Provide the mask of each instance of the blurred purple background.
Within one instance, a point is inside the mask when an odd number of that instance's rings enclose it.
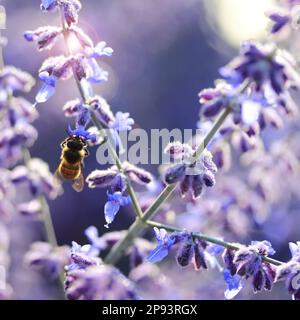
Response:
[[[113,0],[89,0],[83,1],[83,9],[80,16],[80,24],[92,37],[96,41],[105,40],[115,51],[112,58],[104,60],[105,67],[111,72],[108,83],[95,87],[95,91],[106,98],[114,111],[128,111],[136,122],[136,126],[149,130],[155,128],[180,129],[191,128],[195,129],[198,119],[199,107],[197,94],[201,89],[212,85],[214,80],[218,77],[218,69],[225,64],[236,51],[233,43],[229,44],[214,24],[211,8],[204,5],[207,1],[193,0]],[[42,25],[54,25],[59,22],[56,14],[44,14],[39,10],[40,0],[14,1],[1,1],[6,8],[7,14],[7,30],[3,33],[8,39],[8,46],[4,49],[5,63],[14,65],[29,72],[36,78],[41,63],[50,54],[58,53],[64,47],[58,45],[54,51],[39,53],[32,44],[25,42],[22,35],[25,30],[32,29]],[[105,191],[86,189],[78,195],[66,183],[63,196],[50,202],[50,206],[59,244],[70,244],[73,239],[82,244],[86,242],[83,232],[86,227],[94,224],[101,234],[106,231],[104,227],[103,206],[106,199]],[[59,161],[60,151],[59,143],[64,139],[68,121],[63,115],[62,108],[65,102],[79,96],[73,79],[65,82],[60,82],[56,94],[45,104],[37,106],[41,116],[35,123],[39,133],[39,138],[32,150],[32,156],[40,157],[48,163],[54,173]],[[48,283],[34,272],[24,269],[22,265],[22,255],[32,241],[43,239],[43,230],[39,223],[20,218],[11,226],[14,233],[13,248],[12,283],[17,289],[17,298],[34,299],[48,299],[59,297],[54,284],[51,290],[45,290],[40,282]],[[122,211],[111,227],[112,231],[127,228],[132,222],[134,218],[128,209]],[[98,167],[95,156],[95,150],[91,149],[91,156],[85,161],[85,171],[86,175]],[[222,298],[222,292],[212,284],[205,294],[199,292],[199,296]],[[32,102],[40,84],[39,82],[28,98]],[[149,165],[148,169],[157,175],[157,168]],[[183,287],[193,286],[193,281],[187,281]],[[201,284],[197,291],[201,292]],[[277,296],[276,289],[273,298]],[[210,296],[209,290],[214,291]]]

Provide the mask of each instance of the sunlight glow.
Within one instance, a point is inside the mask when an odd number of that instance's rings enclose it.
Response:
[[[216,20],[215,22],[219,30],[226,41],[232,45],[237,46],[243,41],[248,40],[259,40],[264,38],[267,34],[268,26],[269,22],[266,16],[266,12],[270,11],[274,6],[274,0],[216,0],[218,1],[206,0],[206,6],[210,6],[209,11],[212,16],[211,18]]]

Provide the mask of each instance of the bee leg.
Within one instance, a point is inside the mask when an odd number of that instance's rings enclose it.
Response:
[[[85,155],[86,157],[89,156],[90,153],[89,152],[86,148],[84,151],[85,151]]]
[[[72,183],[72,187],[76,192],[80,192],[83,191],[84,185],[84,178],[82,172],[79,177],[76,180],[75,178],[73,185]]]
[[[61,148],[64,148],[66,145],[67,141],[65,141],[60,144]]]

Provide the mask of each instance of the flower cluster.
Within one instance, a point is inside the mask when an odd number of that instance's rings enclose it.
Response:
[[[70,252],[70,262],[65,268],[66,273],[65,288],[67,298],[71,300],[100,300],[119,299],[126,300],[139,298],[137,297],[133,284],[119,271],[115,267],[103,264],[102,260],[98,256],[101,250],[103,250],[112,245],[116,240],[115,235],[106,234],[104,237],[99,237],[97,229],[93,226],[92,226],[87,229],[85,233],[91,244],[81,246],[75,242],[73,242]]]
[[[215,265],[215,256],[223,252],[223,247],[215,245],[209,245],[205,242],[194,239],[192,234],[185,231],[179,232],[174,232],[169,235],[165,229],[159,229],[155,227],[154,230],[155,234],[158,244],[156,248],[149,253],[147,260],[152,263],[156,263],[161,261],[168,256],[169,253],[173,246],[177,245],[178,248],[176,258],[177,263],[181,267],[188,267],[192,263],[193,263],[195,270],[206,269],[208,268],[207,263],[208,261],[211,265]]]
[[[64,267],[69,261],[69,246],[54,247],[50,244],[46,242],[34,242],[29,249],[29,251],[25,254],[24,259],[25,264],[29,267],[38,270],[42,271],[45,275],[51,279],[55,279],[59,277]]]
[[[112,193],[108,193],[108,200],[105,205],[104,212],[107,226],[112,223],[121,206],[129,205],[131,201],[129,196],[123,195],[127,187],[128,179],[142,185],[148,185],[152,180],[152,175],[146,171],[131,164],[125,161],[122,165],[122,171],[115,165],[105,170],[96,170],[89,174],[86,180],[90,188],[105,188],[109,187]]]
[[[38,115],[36,110],[32,108],[32,104],[24,98],[18,95],[18,93],[29,92],[35,83],[34,78],[29,74],[12,66],[5,66],[0,73],[0,112],[1,120],[0,127],[1,131],[0,146],[0,224],[1,231],[0,249],[0,265],[6,269],[8,276],[9,262],[10,259],[8,254],[9,246],[9,234],[6,228],[6,223],[10,222],[16,212],[24,215],[34,217],[40,216],[42,209],[42,205],[39,197],[43,195],[53,198],[59,194],[60,190],[49,170],[48,165],[39,159],[30,159],[28,152],[28,148],[32,146],[38,135],[36,129],[32,126],[32,122],[36,119]],[[13,293],[11,286],[7,283],[0,285],[6,289],[0,290],[0,299],[12,298]],[[54,254],[49,259],[53,261],[52,268],[47,270],[55,275],[54,264],[56,264]]]
[[[277,281],[285,280],[286,282],[286,286],[290,294],[292,294],[294,299],[296,300],[300,300],[300,242],[296,242],[298,243],[290,243],[289,245],[292,256],[291,260],[288,262],[283,264],[277,269],[276,280]]]
[[[282,31],[287,29],[292,30],[298,30],[299,28],[299,21],[300,11],[299,9],[300,1],[296,0],[284,0],[286,1],[281,1],[281,5],[278,9],[273,11],[268,14],[269,18],[271,21],[271,30],[270,30],[272,34],[277,34],[282,32]]]
[[[81,2],[76,0],[68,1],[60,0],[62,1],[42,1],[41,9],[45,12],[60,10],[64,19],[64,23],[62,27],[48,26],[40,27],[35,30],[25,32],[24,36],[27,41],[36,42],[39,50],[51,50],[59,37],[65,37],[68,44],[75,43],[81,48],[80,52],[74,53],[70,52],[68,56],[63,55],[59,56],[51,57],[45,60],[39,71],[39,77],[44,83],[36,96],[36,103],[44,103],[54,95],[56,86],[58,80],[67,80],[74,74],[77,80],[81,82],[87,81],[91,83],[100,83],[107,80],[108,73],[97,64],[97,59],[106,56],[111,56],[113,52],[112,48],[106,46],[106,42],[102,41],[95,45],[91,39],[82,29],[77,26],[78,20],[78,13],[81,8]]]
[[[242,45],[240,55],[225,67],[221,68],[220,72],[224,79],[217,82],[215,88],[202,90],[199,94],[201,107],[200,112],[200,118],[206,118],[211,119],[218,115],[223,109],[229,109],[232,115],[220,132],[222,137],[225,138],[242,153],[246,152],[255,148],[261,143],[259,137],[261,131],[267,127],[281,128],[283,124],[282,118],[291,115],[296,115],[298,111],[292,98],[288,91],[289,88],[294,88],[299,86],[299,77],[296,71],[296,64],[292,57],[284,50],[280,50],[272,45],[262,45],[250,42]],[[218,146],[216,151],[221,163],[224,156],[224,146]]]
[[[252,285],[255,293],[264,289],[271,290],[275,281],[276,269],[270,264],[264,261],[262,258],[276,253],[268,241],[257,242],[259,241],[253,241],[250,246],[241,248],[235,252],[229,249],[224,252],[223,256],[225,267],[224,278],[228,286],[228,290],[226,293],[227,298],[233,298],[243,287],[240,283],[243,277],[246,279],[251,278]]]
[[[191,190],[194,199],[197,199],[202,193],[204,186],[209,187],[213,187],[215,184],[215,175],[217,172],[217,168],[214,162],[213,162],[211,153],[207,150],[203,150],[199,158],[195,161],[193,161],[193,156],[195,151],[190,145],[177,142],[168,144],[164,152],[170,155],[175,160],[179,162],[176,165],[169,167],[165,173],[165,182],[168,184],[180,183],[180,189],[183,196],[187,194]]]
[[[26,92],[30,91],[35,82],[31,75],[12,66],[6,66],[0,73],[0,87],[1,99],[0,106],[1,122],[0,127],[1,131],[0,144],[0,163],[1,167],[13,167],[18,161],[22,160],[23,154],[23,148],[31,147],[37,138],[37,132],[31,124],[37,117],[36,111],[32,109],[32,105],[25,98],[15,96],[14,94],[19,91]]]

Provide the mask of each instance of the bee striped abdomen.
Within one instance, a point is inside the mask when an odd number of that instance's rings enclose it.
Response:
[[[72,164],[65,162],[67,161],[62,161],[61,165],[60,163],[59,171],[63,178],[67,180],[74,180],[78,178],[80,176],[81,172],[81,168],[80,164]]]

